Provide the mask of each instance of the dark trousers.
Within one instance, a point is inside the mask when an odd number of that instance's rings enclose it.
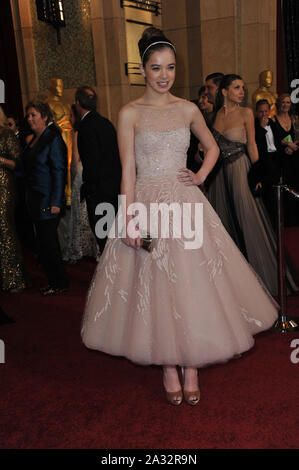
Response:
[[[269,152],[263,156],[264,171],[264,175],[262,183],[263,187],[262,193],[262,197],[267,210],[269,214],[274,228],[276,229],[277,225],[277,193],[273,187],[273,185],[278,184],[280,179],[281,173],[279,158],[279,154],[276,152]]]
[[[117,200],[108,200],[102,201],[95,197],[94,194],[86,194],[85,196],[86,202],[89,221],[90,226],[92,230],[96,237],[97,243],[99,247],[101,254],[103,251],[108,237],[102,238],[97,237],[95,230],[96,225],[99,220],[107,214],[99,215],[95,215],[96,206],[102,202],[107,202],[112,204],[114,208],[116,216],[117,208]],[[107,232],[108,234],[111,227],[107,227]]]
[[[48,279],[48,282],[51,287],[58,288],[63,288],[68,287],[68,278],[63,264],[59,242],[57,231],[57,229],[60,218],[56,216],[56,218],[34,222],[36,231],[36,238],[38,258],[42,265]]]
[[[291,155],[283,154],[282,159],[283,165],[283,169],[284,183],[288,185],[290,189],[293,189],[298,192],[299,190],[299,149]],[[299,226],[299,199],[296,198],[291,194],[285,191],[283,195],[284,200],[285,216],[285,224],[288,226]]]

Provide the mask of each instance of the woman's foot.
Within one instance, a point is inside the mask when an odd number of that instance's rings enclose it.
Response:
[[[193,406],[197,404],[200,400],[200,392],[198,384],[198,373],[197,368],[191,367],[185,367],[187,368],[183,368],[184,394],[184,398],[187,403]]]
[[[166,393],[167,401],[171,404],[177,406],[182,403],[183,395],[181,386],[178,375],[177,370],[175,366],[168,366],[163,368],[163,382]]]

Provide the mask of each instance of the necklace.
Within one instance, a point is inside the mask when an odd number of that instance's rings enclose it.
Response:
[[[237,104],[231,109],[228,108],[226,104],[223,105],[225,114],[229,114],[229,113],[233,112],[239,108],[239,104]]]

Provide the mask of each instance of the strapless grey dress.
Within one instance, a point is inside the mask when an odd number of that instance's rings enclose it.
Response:
[[[242,127],[235,127],[222,134],[213,129],[213,134],[221,151],[221,166],[214,181],[210,184],[207,195],[210,202],[219,216],[224,226],[255,271],[259,276],[272,295],[277,295],[278,291],[277,260],[277,248],[276,237],[269,216],[261,198],[254,198],[248,185],[248,173],[252,163],[246,153],[246,130]],[[298,291],[298,287],[288,267],[286,271],[288,293]]]

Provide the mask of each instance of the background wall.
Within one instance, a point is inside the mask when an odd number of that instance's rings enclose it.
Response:
[[[276,90],[276,0],[162,0],[162,16],[156,16],[148,12],[127,8],[121,8],[119,0],[64,0],[67,27],[61,29],[62,45],[57,45],[56,32],[52,27],[37,20],[34,0],[10,0],[12,6],[21,85],[24,104],[41,91],[47,90],[49,79],[55,76],[64,80],[65,90],[64,98],[69,102],[73,102],[75,89],[84,83],[95,87],[99,96],[100,112],[115,122],[120,107],[143,93],[144,87],[132,85],[132,78],[125,73],[125,63],[139,61],[136,43],[136,38],[147,24],[161,25],[165,33],[177,46],[177,75],[173,92],[179,96],[189,99],[194,99],[207,74],[217,71],[225,73],[241,73],[248,87],[250,96],[258,86],[258,75],[262,70],[272,69],[274,78],[273,89]],[[145,25],[135,25],[127,20],[134,20]]]
[[[55,77],[62,78],[66,89],[78,87],[78,83],[83,84],[87,83],[91,86],[96,85],[94,54],[91,27],[90,3],[89,0],[64,0],[64,7],[66,22],[66,27],[60,29],[61,35],[61,45],[58,44],[56,30],[51,26],[42,21],[38,20],[37,16],[35,0],[30,0],[30,6],[35,53],[39,88],[41,91],[48,90],[49,78]]]

